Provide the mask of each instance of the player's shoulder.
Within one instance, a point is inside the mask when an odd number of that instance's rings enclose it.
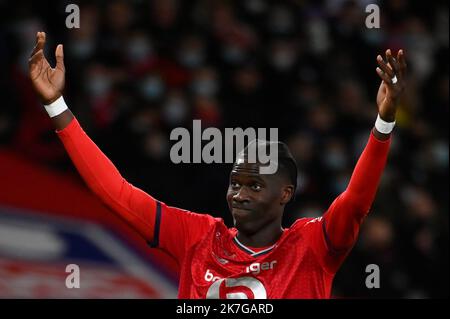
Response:
[[[315,239],[318,234],[321,234],[322,223],[323,217],[304,217],[295,220],[290,227],[284,229],[283,235],[280,244],[288,242],[290,246],[294,242],[303,242]],[[301,246],[304,247],[304,245]]]
[[[196,219],[201,219],[208,220],[212,222],[220,222],[221,218],[214,217],[214,216],[208,213],[202,212],[197,212],[186,209],[181,208],[164,204],[165,203],[162,203],[163,207],[165,207],[167,212],[169,212],[172,214],[181,216],[185,218]]]
[[[215,217],[209,213],[195,212],[188,210],[171,206],[166,206],[167,210],[164,210],[164,214],[168,215],[173,222],[180,222],[191,225],[194,225],[201,228],[206,227],[211,228],[209,227],[214,227],[218,225],[224,225],[224,222],[222,218]]]
[[[220,228],[227,229],[227,227],[225,224],[223,219],[219,217],[216,217],[211,214],[207,213],[190,213],[194,214],[199,218],[203,219],[204,222],[211,228]]]
[[[321,225],[323,220],[323,216],[319,216],[321,217],[306,217],[300,218],[294,221],[294,222],[289,229],[292,231],[293,230],[303,229],[310,228],[314,228]]]

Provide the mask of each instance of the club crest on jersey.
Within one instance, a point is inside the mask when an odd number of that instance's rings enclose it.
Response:
[[[213,251],[212,253],[211,253],[216,260],[221,264],[227,264],[229,261],[216,255]]]
[[[256,278],[252,277],[242,277],[238,278],[228,278],[220,279],[214,282],[209,288],[206,295],[206,299],[267,299],[267,292],[262,282]]]

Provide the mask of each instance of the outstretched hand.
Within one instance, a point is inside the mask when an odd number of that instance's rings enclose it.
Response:
[[[65,73],[64,60],[63,47],[60,43],[56,48],[55,52],[56,60],[56,64],[55,68],[52,68],[45,57],[43,51],[46,39],[46,35],[45,32],[38,32],[36,36],[36,45],[31,54],[29,61],[29,75],[34,88],[42,103],[49,104],[58,99],[62,94],[65,82]]]
[[[393,57],[390,49],[387,49],[385,55],[385,61],[381,55],[376,56],[379,67],[376,68],[377,73],[382,80],[377,95],[377,103],[380,117],[387,122],[391,122],[395,121],[395,117],[400,97],[406,87],[405,78],[407,67],[403,50],[399,50],[396,58]]]

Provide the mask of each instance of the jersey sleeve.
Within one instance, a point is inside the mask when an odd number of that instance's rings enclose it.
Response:
[[[160,203],[160,208],[157,214],[155,224],[153,240],[149,243],[151,247],[159,248],[173,256],[180,264],[189,249],[194,245],[200,241],[215,224],[218,220],[210,215],[191,212],[186,210],[165,205],[164,203]]]
[[[368,213],[375,197],[376,193],[387,159],[391,139],[384,141],[380,141],[371,132],[368,142],[357,163],[352,175],[347,189],[336,198],[322,217],[317,219],[317,224],[314,228],[311,233],[313,237],[312,244],[315,251],[327,271],[332,273],[336,272],[351,249],[356,242],[361,224]]]
[[[65,129],[56,132],[62,142],[72,161],[89,188],[118,216],[127,223],[153,247],[161,248],[173,256],[179,261],[183,258],[186,251],[205,234],[215,219],[208,215],[197,214],[180,209],[168,206],[126,181],[108,158],[87,135],[75,117]]]

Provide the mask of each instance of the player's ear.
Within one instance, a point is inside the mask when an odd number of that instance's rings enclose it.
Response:
[[[280,205],[286,205],[291,199],[294,193],[294,189],[293,185],[285,185],[282,190]]]

